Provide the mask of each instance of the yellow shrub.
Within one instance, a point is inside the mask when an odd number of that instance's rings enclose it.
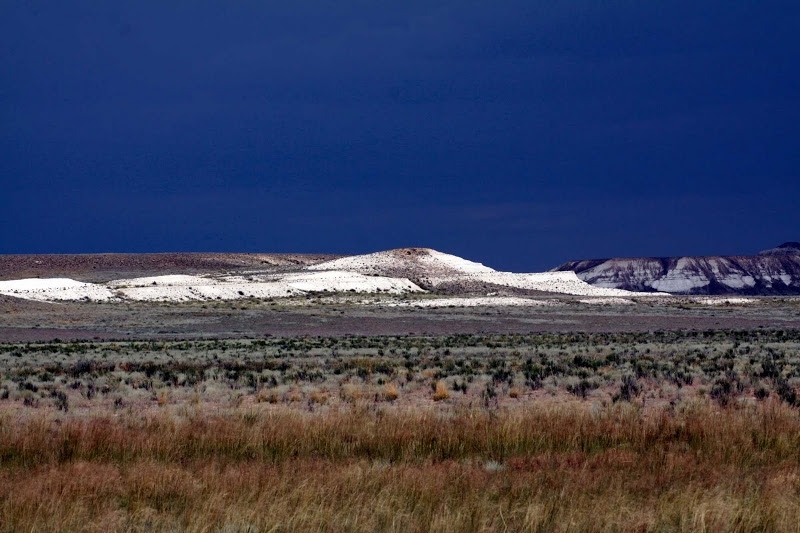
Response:
[[[441,380],[436,383],[434,394],[433,397],[434,401],[438,401],[445,400],[449,398],[449,393],[447,389],[446,383],[442,380]]]
[[[385,386],[383,392],[383,399],[390,402],[396,400],[399,396],[399,391],[395,383],[390,383]]]
[[[316,390],[309,395],[309,402],[322,405],[326,403],[328,399],[328,394],[324,391]]]

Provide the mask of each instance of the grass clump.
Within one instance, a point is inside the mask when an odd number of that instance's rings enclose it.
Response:
[[[439,401],[447,400],[450,396],[446,383],[442,380],[440,380],[435,383],[434,387],[433,400],[438,402]]]
[[[386,401],[392,402],[398,399],[399,395],[399,390],[396,384],[392,382],[385,385],[383,389],[382,396],[383,400]]]

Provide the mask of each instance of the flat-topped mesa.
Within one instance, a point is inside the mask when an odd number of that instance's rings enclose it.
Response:
[[[0,281],[30,278],[70,278],[85,282],[102,283],[117,279],[174,274],[180,275],[243,270],[247,271],[258,270],[288,271],[298,269],[308,265],[334,259],[341,256],[328,254],[260,253],[240,253],[168,252],[164,253],[122,253],[3,255],[0,259]]]
[[[573,271],[582,280],[596,287],[614,288],[635,291],[660,291],[676,294],[719,295],[724,294],[761,295],[800,295],[800,242],[787,242],[775,248],[764,251],[757,255],[664,257],[660,258],[617,258],[579,261],[571,261],[558,267],[553,271]]]

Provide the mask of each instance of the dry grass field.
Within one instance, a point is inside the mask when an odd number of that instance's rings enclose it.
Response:
[[[800,417],[797,410],[772,399],[761,404],[722,408],[708,402],[689,402],[679,408],[645,409],[626,403],[599,409],[580,401],[496,411],[427,408],[395,411],[360,407],[315,414],[285,407],[274,410],[247,408],[221,414],[213,409],[187,407],[154,413],[62,419],[42,410],[17,419],[4,416],[0,425],[0,518],[3,531],[796,531],[800,513]]]
[[[800,330],[710,330],[677,332],[338,337],[295,337],[237,340],[24,343],[0,345],[0,531],[796,531],[800,522]]]

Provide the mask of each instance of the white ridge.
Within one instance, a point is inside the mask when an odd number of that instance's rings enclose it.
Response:
[[[425,291],[409,279],[424,280],[435,287],[444,283],[478,283],[513,288],[590,297],[615,298],[650,295],[609,288],[595,287],[579,279],[574,272],[521,273],[499,272],[484,265],[426,248],[409,248],[343,258],[317,264],[295,272],[283,273],[270,272],[246,276],[221,272],[204,275],[167,275],[115,280],[102,284],[85,283],[66,278],[13,280],[0,282],[0,294],[43,301],[72,300],[97,300],[180,301],[219,299],[228,300],[246,298],[277,298],[319,292],[385,293],[395,295]],[[499,298],[456,298],[431,300],[410,304],[419,306],[476,305],[544,305],[532,299],[503,297]]]
[[[105,286],[81,282],[67,278],[29,278],[24,279],[5,281],[0,281],[0,294],[26,299],[43,301],[76,300],[88,299],[98,301],[113,299],[113,293]]]

